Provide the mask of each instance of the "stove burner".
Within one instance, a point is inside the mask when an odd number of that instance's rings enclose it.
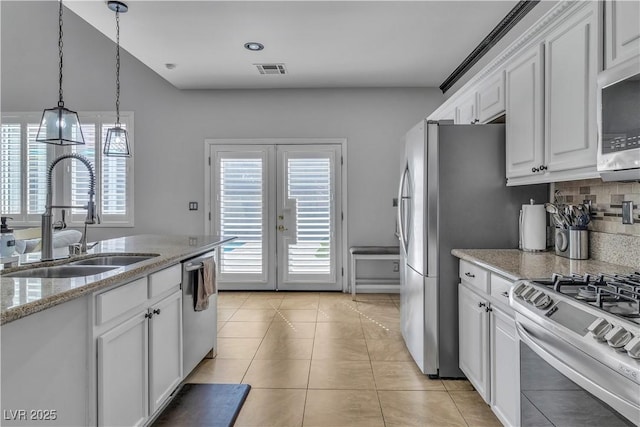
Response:
[[[552,287],[554,291],[574,298],[599,308],[614,315],[629,318],[640,319],[640,272],[635,272],[627,275],[613,274],[592,274],[563,276],[559,274],[553,274],[551,280],[542,280],[534,282],[548,287]]]
[[[578,294],[576,298],[581,299],[590,300],[595,298],[597,293],[594,289],[587,287],[580,287],[578,291]]]

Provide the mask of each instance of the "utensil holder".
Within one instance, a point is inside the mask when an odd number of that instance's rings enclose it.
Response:
[[[556,228],[555,237],[555,253],[557,255],[571,259],[584,260],[589,258],[589,236],[587,228],[577,227],[569,227],[568,229]]]

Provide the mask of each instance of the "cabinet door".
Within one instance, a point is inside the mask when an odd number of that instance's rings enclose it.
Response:
[[[543,44],[529,50],[507,65],[506,71],[506,178],[526,176],[541,172],[533,170],[542,166],[544,160],[543,119],[543,97],[544,93],[543,82]]]
[[[130,426],[141,425],[148,415],[147,395],[148,373],[148,330],[145,310],[137,315],[98,337],[97,343],[98,359],[98,426]]]
[[[604,33],[605,61],[605,69],[608,69],[626,60],[640,55],[640,4],[637,0],[631,1],[607,0],[604,5],[605,25]]]
[[[520,419],[519,359],[519,346],[515,328],[515,320],[492,305],[490,320],[491,327],[490,331],[491,339],[491,405],[494,412],[504,425],[513,426],[519,425]]]
[[[149,322],[149,395],[150,413],[154,413],[179,384],[182,379],[182,291],[178,291],[153,306],[149,310],[153,314]]]
[[[471,124],[476,123],[477,116],[476,113],[476,94],[474,90],[472,93],[462,98],[456,107],[455,112],[455,124]]]
[[[486,402],[490,403],[489,373],[489,346],[487,306],[487,301],[468,289],[462,282],[459,286],[459,364],[461,369]]]
[[[477,93],[477,101],[478,119],[480,123],[486,123],[489,121],[494,119],[504,113],[505,109],[505,87],[504,72],[501,71],[490,77],[480,84]]]
[[[550,172],[595,166],[597,157],[595,92],[596,84],[596,33],[594,3],[570,18],[546,38],[545,49],[545,128],[546,132],[545,145],[545,164]]]

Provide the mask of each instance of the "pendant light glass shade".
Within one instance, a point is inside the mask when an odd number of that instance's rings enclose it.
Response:
[[[107,129],[107,132],[104,147],[104,154],[108,156],[117,157],[130,157],[128,138],[128,134],[126,130],[119,126]]]
[[[46,143],[60,145],[72,145],[85,144],[83,135],[77,113],[68,109],[63,106],[44,110],[36,138],[36,141]]]
[[[63,67],[62,32],[63,22],[62,17],[63,11],[62,0],[59,0],[59,36],[58,40],[59,58],[59,97],[58,106],[53,108],[44,110],[40,125],[36,137],[36,141],[46,143],[60,145],[72,145],[85,144],[85,142],[79,121],[77,113],[64,107],[62,83],[63,79]]]
[[[120,50],[119,37],[120,33],[119,14],[127,12],[128,8],[125,3],[113,0],[107,3],[109,9],[115,12],[116,20],[116,123],[114,127],[108,129],[105,140],[103,152],[105,156],[118,157],[130,157],[129,143],[127,130],[122,127],[120,121],[120,112],[119,108],[120,102]]]

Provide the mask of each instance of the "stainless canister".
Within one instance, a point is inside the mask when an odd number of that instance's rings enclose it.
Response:
[[[556,228],[555,237],[555,249],[556,255],[562,256],[571,259],[581,260],[588,259],[589,255],[589,236],[587,228],[577,227],[569,227],[569,229]]]

